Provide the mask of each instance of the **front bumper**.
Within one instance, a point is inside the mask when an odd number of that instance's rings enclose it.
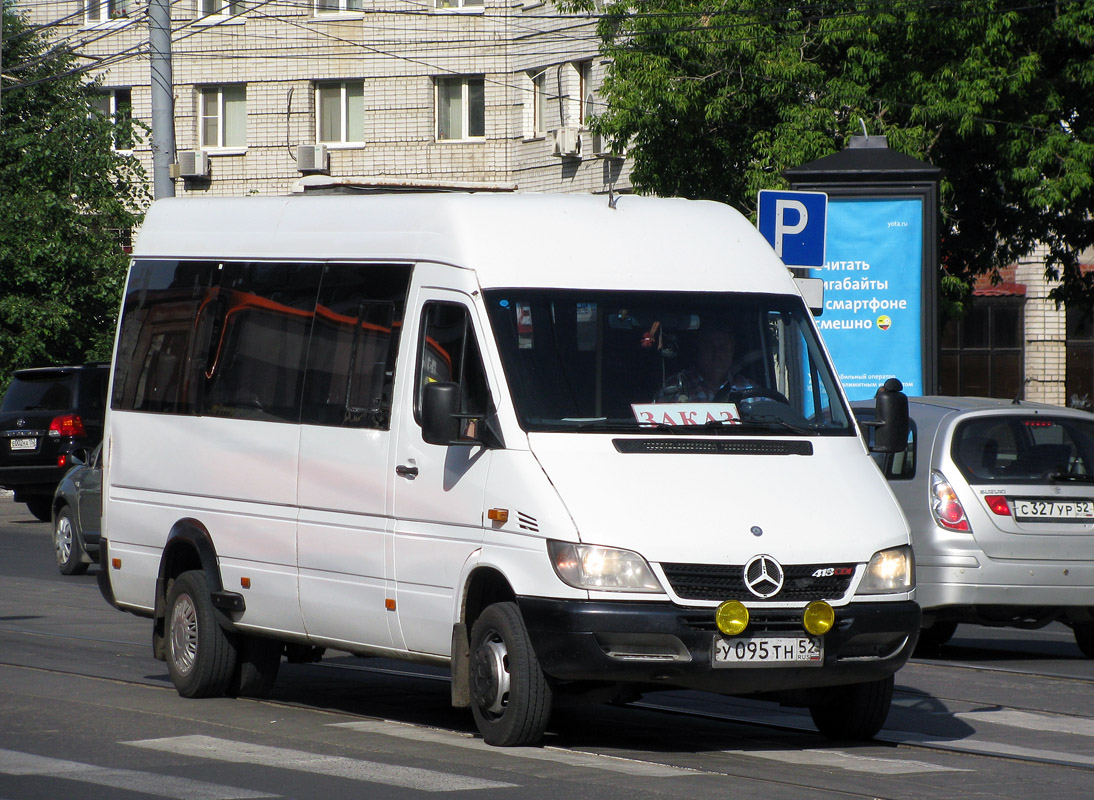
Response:
[[[773,664],[757,667],[713,667],[714,638],[721,638],[714,624],[715,609],[682,607],[663,603],[569,601],[534,597],[516,598],[540,665],[546,674],[560,680],[586,680],[696,689],[726,694],[756,694],[871,681],[887,677],[905,664],[914,649],[920,624],[920,607],[912,601],[854,603],[836,609],[836,624],[825,636],[822,665]],[[803,635],[800,611],[752,608],[748,633]]]

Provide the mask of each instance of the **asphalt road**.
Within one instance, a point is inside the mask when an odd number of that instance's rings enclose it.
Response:
[[[559,709],[543,748],[491,749],[476,736],[470,713],[449,708],[446,671],[332,653],[315,665],[285,665],[270,700],[184,700],[174,692],[163,664],[151,657],[150,622],[108,608],[97,592],[94,574],[65,578],[55,570],[48,527],[0,494],[0,800],[107,798],[179,798],[185,800],[273,797],[328,800],[332,797],[400,798],[455,791],[497,800],[551,798],[696,798],[830,799],[843,798],[961,798],[1087,800],[1094,795],[1094,662],[1083,657],[1063,625],[1030,632],[992,631],[963,625],[937,659],[915,659],[898,674],[894,708],[878,741],[866,744],[834,743],[817,735],[806,713],[763,703],[692,692],[654,693],[631,705]]]

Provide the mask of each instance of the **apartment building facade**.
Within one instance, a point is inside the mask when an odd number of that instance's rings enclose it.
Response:
[[[176,196],[285,194],[317,181],[388,185],[443,185],[495,190],[595,193],[630,192],[628,159],[591,134],[587,121],[602,108],[598,92],[608,66],[599,54],[593,16],[564,14],[546,0],[175,0],[170,4],[173,114],[177,160],[173,188]],[[1089,309],[1056,308],[1043,275],[1043,254],[1035,253],[1007,271],[1002,284],[978,283],[965,321],[951,323],[942,331],[938,390],[947,393],[1012,397],[1094,409],[1094,326]],[[131,130],[120,124],[116,147],[134,152],[152,176],[149,34],[146,0],[16,0],[33,24],[48,25],[52,39],[69,43],[101,83],[100,108],[123,122],[131,116],[138,124]]]
[[[336,182],[459,185],[498,190],[601,193],[629,191],[626,160],[608,153],[587,127],[599,106],[596,91],[607,67],[598,54],[593,17],[565,15],[539,0],[177,0],[170,4],[173,114],[178,167],[173,170],[175,195],[260,195],[289,193],[307,176],[321,174]],[[152,118],[147,3],[130,0],[69,0],[41,3],[19,2],[33,23],[50,24],[53,40],[67,40],[100,81],[102,110],[137,121],[133,134],[119,133],[118,148],[132,149],[152,176],[151,123]]]

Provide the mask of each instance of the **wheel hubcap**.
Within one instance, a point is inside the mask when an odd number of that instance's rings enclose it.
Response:
[[[181,595],[177,600],[173,609],[170,624],[169,641],[172,662],[179,674],[186,675],[192,670],[196,658],[198,645],[198,629],[196,609],[191,598],[187,595]]]
[[[476,649],[471,667],[472,686],[477,706],[488,715],[499,716],[503,713],[507,705],[511,684],[506,645],[497,634],[492,632]]]
[[[68,561],[71,555],[73,543],[73,532],[71,523],[67,517],[63,516],[58,519],[55,534],[55,547],[58,563],[64,563]]]

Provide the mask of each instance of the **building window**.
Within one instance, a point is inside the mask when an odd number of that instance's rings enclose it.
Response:
[[[590,118],[594,112],[594,99],[592,87],[592,75],[593,61],[587,61],[576,64],[579,78],[579,95],[581,102],[579,113],[579,123],[582,127],[587,126]]]
[[[201,17],[216,16],[233,16],[242,13],[244,9],[244,5],[243,0],[201,0]]]
[[[101,92],[92,98],[92,103],[96,111],[111,120],[114,125],[114,138],[113,149],[119,151],[129,151],[133,149],[134,143],[134,136],[132,124],[132,105],[131,90],[127,88],[119,88]]]
[[[134,15],[137,11],[136,0],[86,0],[84,7],[86,23],[97,23],[115,19],[123,19]]]
[[[351,13],[360,13],[363,9],[363,0],[315,0],[315,15],[325,15]]]
[[[1066,384],[1067,406],[1094,411],[1094,314],[1088,307],[1067,308],[1066,317]]]
[[[1023,309],[1021,301],[1008,298],[977,298],[969,305],[964,320],[948,322],[942,331],[939,378],[941,394],[1005,398],[1024,398],[1023,339]]]
[[[530,75],[532,96],[531,134],[529,138],[543,136],[546,130],[545,114],[546,110],[546,71],[542,70]]]
[[[480,139],[485,136],[485,120],[484,79],[480,77],[439,78],[436,85],[437,121],[437,131],[436,136],[438,141]]]
[[[241,148],[246,146],[246,86],[234,86],[212,87],[201,89],[200,106],[200,147],[205,148]]]
[[[439,10],[457,10],[482,11],[484,6],[484,0],[434,0],[435,8]]]
[[[324,143],[359,143],[364,141],[364,95],[362,82],[334,82],[317,84],[316,95],[317,141]]]

